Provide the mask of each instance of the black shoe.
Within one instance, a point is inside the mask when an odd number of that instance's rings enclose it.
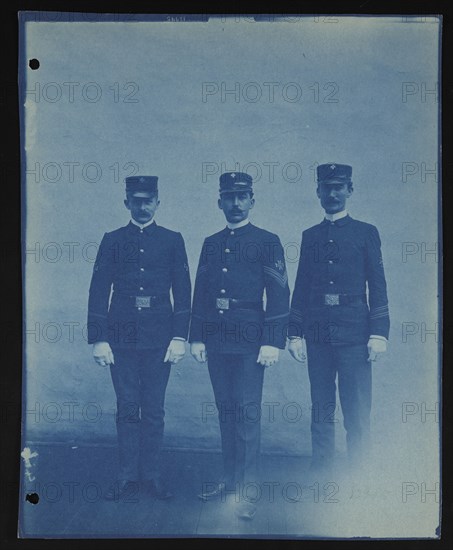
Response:
[[[104,496],[105,500],[110,501],[128,500],[132,501],[137,498],[139,487],[138,482],[125,480],[120,480],[111,485],[108,490]]]
[[[143,483],[146,493],[160,500],[168,500],[174,497],[174,494],[169,490],[161,479],[157,477],[157,479],[148,480]]]
[[[214,499],[218,497],[224,492],[226,488],[226,484],[224,482],[220,482],[211,490],[207,490],[197,495],[201,500],[206,501]]]

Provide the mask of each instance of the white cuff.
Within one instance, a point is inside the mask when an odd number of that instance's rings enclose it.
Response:
[[[386,342],[388,342],[387,338],[383,337],[385,336],[377,335],[370,335],[369,339],[375,339],[382,340]]]

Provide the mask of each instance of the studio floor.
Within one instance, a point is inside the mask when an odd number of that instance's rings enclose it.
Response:
[[[203,488],[218,481],[221,470],[221,456],[219,452],[196,451],[185,449],[165,449],[163,456],[164,472],[175,498],[165,501],[143,494],[139,488],[130,496],[107,502],[103,497],[115,476],[117,465],[115,445],[88,446],[32,444],[29,448],[33,456],[30,460],[34,466],[24,478],[21,494],[19,534],[25,538],[239,538],[295,538],[403,537],[424,528],[422,519],[435,503],[429,495],[424,504],[413,495],[412,485],[404,503],[401,494],[401,482],[388,476],[384,479],[375,472],[340,475],[333,474],[330,478],[317,479],[309,475],[309,456],[291,456],[263,453],[260,483],[247,489],[246,497],[257,502],[257,513],[252,521],[239,520],[234,513],[240,496],[238,492],[225,494],[213,501],[203,502],[197,496]],[[337,462],[341,470],[346,463],[344,456],[338,456]]]

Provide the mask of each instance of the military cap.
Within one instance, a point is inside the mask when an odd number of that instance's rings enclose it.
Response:
[[[322,164],[317,167],[317,182],[326,184],[345,183],[352,183],[351,179],[352,173],[352,167],[348,165],[332,163],[328,164]]]
[[[252,178],[249,174],[241,172],[226,172],[221,175],[219,179],[220,183],[220,188],[219,190],[220,194],[232,192],[252,191],[252,185],[253,183]]]
[[[153,193],[157,192],[157,188],[158,176],[131,176],[125,178],[126,189],[126,193],[145,192],[149,192]]]

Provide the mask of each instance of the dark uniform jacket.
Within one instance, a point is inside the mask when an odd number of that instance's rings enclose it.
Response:
[[[208,350],[223,353],[256,353],[261,345],[271,345],[284,350],[285,346],[289,309],[289,290],[283,249],[278,236],[255,226],[250,223],[234,230],[227,228],[205,239],[202,249],[195,284],[190,335],[190,342],[205,342]],[[217,298],[230,298],[255,304],[255,309],[246,304],[236,309],[217,307]],[[263,303],[264,291],[266,298],[265,310]]]
[[[385,277],[382,258],[380,237],[375,226],[353,219],[349,215],[334,222],[326,220],[304,231],[302,237],[301,251],[295,287],[292,299],[288,335],[305,337],[308,342],[339,344],[356,344],[367,343],[370,335],[378,335],[388,338],[390,325]],[[323,305],[324,299],[336,301],[336,295],[349,295],[340,297],[340,305]]]
[[[142,230],[131,222],[126,226],[105,234],[100,245],[93,272],[89,294],[88,315],[88,343],[99,341],[107,341],[114,347],[141,349],[167,346],[171,339],[176,336],[187,338],[190,314],[191,285],[185,245],[181,234],[159,226],[154,222]],[[170,299],[170,288],[172,292],[173,306]],[[148,301],[151,307],[143,307]]]

